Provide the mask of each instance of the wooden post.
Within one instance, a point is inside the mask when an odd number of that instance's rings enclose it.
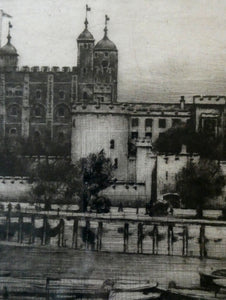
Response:
[[[98,222],[98,226],[97,239],[97,247],[96,245],[97,251],[101,251],[102,245],[102,238],[103,226],[103,222]]]
[[[173,227],[174,226],[170,225],[168,227],[168,255],[172,255],[173,253]]]
[[[87,219],[86,223],[86,227],[84,228],[86,228],[85,233],[85,247],[88,251],[89,247],[89,233],[90,227],[90,223]]]
[[[138,223],[138,233],[137,248],[137,253],[143,253],[143,225],[142,223]]]
[[[154,225],[153,232],[153,253],[154,255],[158,254],[158,229],[157,225]]]
[[[6,240],[9,241],[10,226],[11,222],[11,216],[10,211],[7,212],[6,221]]]
[[[33,244],[35,240],[35,217],[33,214],[31,217],[31,225],[29,239],[29,244]]]
[[[183,256],[187,256],[188,254],[188,230],[187,226],[184,226],[183,229],[183,245],[182,254]]]
[[[62,219],[60,219],[59,227],[58,236],[58,247],[63,247],[64,245],[64,220]]]
[[[19,226],[18,231],[18,243],[22,243],[23,241],[23,216],[20,214],[18,221],[18,228]]]
[[[206,247],[205,242],[206,242],[205,237],[205,225],[201,225],[200,228],[200,235],[199,239],[200,247],[200,255],[201,259],[202,257],[206,257],[207,255]]]
[[[128,250],[128,246],[129,232],[129,225],[130,224],[126,223],[124,225],[124,245],[123,249],[124,247],[124,252],[127,252]]]
[[[46,244],[47,238],[47,231],[46,233],[47,229],[47,217],[45,214],[43,217],[43,226],[42,239],[42,243],[40,244],[44,245]]]
[[[78,231],[78,219],[74,219],[73,229],[72,244],[72,248],[73,248],[77,249],[77,245]]]

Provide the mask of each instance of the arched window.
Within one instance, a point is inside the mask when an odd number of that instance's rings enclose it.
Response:
[[[64,133],[65,132],[59,132],[58,135],[58,141],[62,141],[60,142],[64,141],[65,136]]]
[[[64,107],[59,107],[58,110],[58,116],[60,117],[64,117],[65,115],[65,111]]]
[[[41,117],[41,109],[38,105],[35,109],[35,116],[37,117]]]
[[[36,90],[36,98],[39,99],[41,98],[41,90]]]
[[[114,149],[115,147],[115,142],[112,138],[112,140],[110,140],[110,149]]]
[[[10,134],[11,135],[16,135],[17,133],[17,132],[16,128],[12,128],[12,130],[11,128],[9,132]]]
[[[83,99],[87,100],[88,99],[88,95],[87,92],[84,92],[83,95]]]
[[[65,94],[64,91],[60,91],[59,94],[60,98],[63,99],[65,98]]]
[[[9,115],[11,116],[15,116],[13,117],[18,116],[18,107],[15,105],[14,105],[10,107],[9,110]]]
[[[41,136],[40,132],[36,130],[34,133],[33,137],[35,142],[40,142],[40,138]]]

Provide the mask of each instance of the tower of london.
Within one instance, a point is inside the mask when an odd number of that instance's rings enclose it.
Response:
[[[226,97],[221,95],[194,95],[192,101],[188,102],[185,96],[181,96],[177,103],[156,102],[153,98],[146,103],[125,101],[120,101],[117,90],[118,84],[118,52],[117,45],[110,40],[109,19],[106,15],[103,38],[96,43],[86,16],[84,30],[77,37],[78,54],[77,59],[77,66],[59,68],[55,66],[51,67],[46,66],[18,67],[18,63],[20,56],[13,44],[10,29],[8,33],[8,43],[0,48],[0,131],[1,137],[20,137],[39,141],[51,140],[63,145],[71,144],[71,159],[75,161],[93,152],[105,151],[107,157],[111,158],[117,180],[117,186],[107,192],[117,198],[117,189],[122,198],[131,193],[131,199],[142,196],[146,202],[150,199],[153,172],[157,165],[157,173],[160,172],[159,165],[168,161],[172,166],[179,165],[183,166],[190,157],[184,150],[179,158],[175,157],[159,159],[152,151],[152,144],[168,129],[179,124],[185,124],[192,121],[196,129],[221,138],[223,145],[226,126]],[[159,174],[162,180],[159,186],[164,185],[157,192],[159,196],[167,191],[165,181],[169,180],[173,181],[173,177],[169,174],[165,175]]]

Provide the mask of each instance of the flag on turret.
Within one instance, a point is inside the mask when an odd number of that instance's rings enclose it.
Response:
[[[91,11],[91,9],[86,3],[86,11]]]

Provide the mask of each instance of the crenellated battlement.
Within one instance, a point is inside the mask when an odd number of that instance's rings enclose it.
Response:
[[[179,105],[171,104],[164,105],[160,104],[154,104],[146,103],[142,104],[130,103],[98,103],[100,102],[94,103],[80,103],[73,105],[73,113],[110,113],[132,115],[147,115],[155,117],[190,117],[191,113],[189,110],[185,111],[186,110],[180,111]]]
[[[204,96],[200,95],[197,95],[193,96],[193,102],[194,104],[215,105],[225,105],[226,101],[226,96],[210,95],[206,95]]]
[[[18,67],[16,70],[16,72],[31,73],[77,73],[77,67],[75,66],[71,67],[67,66],[60,67],[56,66],[48,67],[50,66],[31,66],[33,67],[25,66],[21,66],[23,67]]]

